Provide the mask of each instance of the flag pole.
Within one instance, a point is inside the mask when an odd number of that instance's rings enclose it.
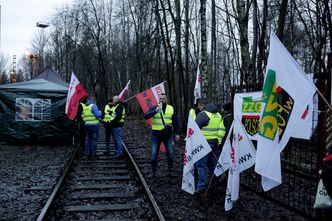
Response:
[[[135,95],[123,101],[124,102],[126,102],[130,100],[136,96],[138,94],[135,94]],[[163,83],[167,83],[166,79],[165,81],[164,81],[159,84]],[[140,92],[139,91],[139,93],[140,93]]]
[[[213,179],[215,174],[213,173],[211,176],[208,187],[207,188],[204,194],[204,198],[205,198],[212,184]],[[216,160],[216,164],[220,164],[219,161],[219,160],[216,155],[213,151],[211,151],[213,155]]]
[[[136,95],[133,96],[123,101],[123,103],[128,101],[135,97]]]
[[[332,110],[332,108],[331,104],[328,103],[328,102],[323,95],[318,89],[319,88],[316,88],[318,93],[325,103],[326,103],[330,110]]]

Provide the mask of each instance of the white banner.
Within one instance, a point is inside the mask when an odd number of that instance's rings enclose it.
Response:
[[[255,171],[262,176],[262,186],[265,192],[282,183],[281,177],[280,154],[288,142],[290,137],[299,136],[297,130],[300,123],[303,113],[309,104],[316,90],[316,88],[279,40],[273,32],[270,36],[270,48],[264,83],[263,89],[262,102],[262,112],[260,120],[259,135],[257,145],[257,154],[256,158]]]
[[[257,140],[259,124],[259,120],[261,111],[262,97],[262,91],[256,91],[258,92],[239,93],[235,94],[233,101],[234,105],[234,116],[237,116],[241,121],[250,139]]]
[[[182,190],[187,192],[193,194],[195,190],[195,184],[194,180],[193,171],[194,163],[196,162],[208,154],[211,150],[211,148],[203,134],[202,134],[200,129],[196,123],[189,114],[188,120],[187,133],[186,140],[185,153],[183,173]]]

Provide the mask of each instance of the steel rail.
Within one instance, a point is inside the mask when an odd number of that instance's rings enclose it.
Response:
[[[129,158],[133,165],[138,176],[151,203],[154,210],[160,221],[165,221],[165,219],[152,193],[145,180],[136,163],[134,159],[126,146],[122,140],[122,142],[123,146]]]
[[[51,194],[41,212],[36,220],[37,221],[41,221],[46,220],[48,214],[50,210],[53,205],[56,198],[65,180],[74,161],[78,153],[79,147],[77,147],[73,155],[64,172],[60,178]]]

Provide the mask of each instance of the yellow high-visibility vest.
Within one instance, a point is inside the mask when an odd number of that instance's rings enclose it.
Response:
[[[86,124],[98,124],[99,122],[99,121],[92,112],[92,108],[94,104],[92,102],[91,104],[87,106],[87,105],[83,103],[81,104],[83,108],[82,115],[82,117]]]
[[[112,113],[110,117],[110,121],[114,120],[116,116],[116,108],[117,108],[119,104],[116,105],[111,108]],[[122,111],[122,115],[121,119],[117,122],[124,122],[125,114],[125,110],[124,106]]]
[[[172,126],[172,117],[174,113],[174,110],[172,106],[167,104],[166,106],[165,113],[160,112],[162,113],[160,114],[161,113],[156,113],[152,119],[152,130],[160,130],[164,129],[164,125],[162,121],[161,114],[163,114],[162,115],[164,119],[165,125],[169,125]]]
[[[201,128],[202,133],[208,141],[209,140],[218,139],[218,132],[220,124],[220,123],[222,119],[221,115],[217,112],[218,113],[211,113],[207,111],[204,111],[210,119],[208,125]]]
[[[110,122],[111,121],[111,117],[110,113],[111,109],[109,105],[108,104],[105,106],[104,115],[104,120],[103,118],[104,122]]]
[[[218,143],[221,143],[225,135],[226,131],[226,129],[224,125],[223,120],[221,120],[218,131]]]

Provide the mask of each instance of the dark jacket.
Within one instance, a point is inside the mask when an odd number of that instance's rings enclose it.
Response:
[[[178,134],[179,136],[179,121],[176,113],[174,109],[174,112],[172,116],[172,124],[173,130],[177,136]],[[155,106],[150,107],[148,111],[144,114],[144,119],[148,120],[158,113],[158,114],[160,113],[156,112],[157,105]],[[152,129],[152,134],[157,136],[161,134],[161,131],[153,130]],[[165,113],[166,108],[166,104],[163,104],[162,109],[163,113]]]
[[[117,105],[116,110],[115,108],[115,113],[116,115],[114,119],[110,122],[110,126],[114,128],[121,127],[123,127],[124,123],[122,122],[118,122],[122,119],[122,115],[123,109],[124,108],[122,102],[119,102],[118,105],[116,103],[115,106]]]

